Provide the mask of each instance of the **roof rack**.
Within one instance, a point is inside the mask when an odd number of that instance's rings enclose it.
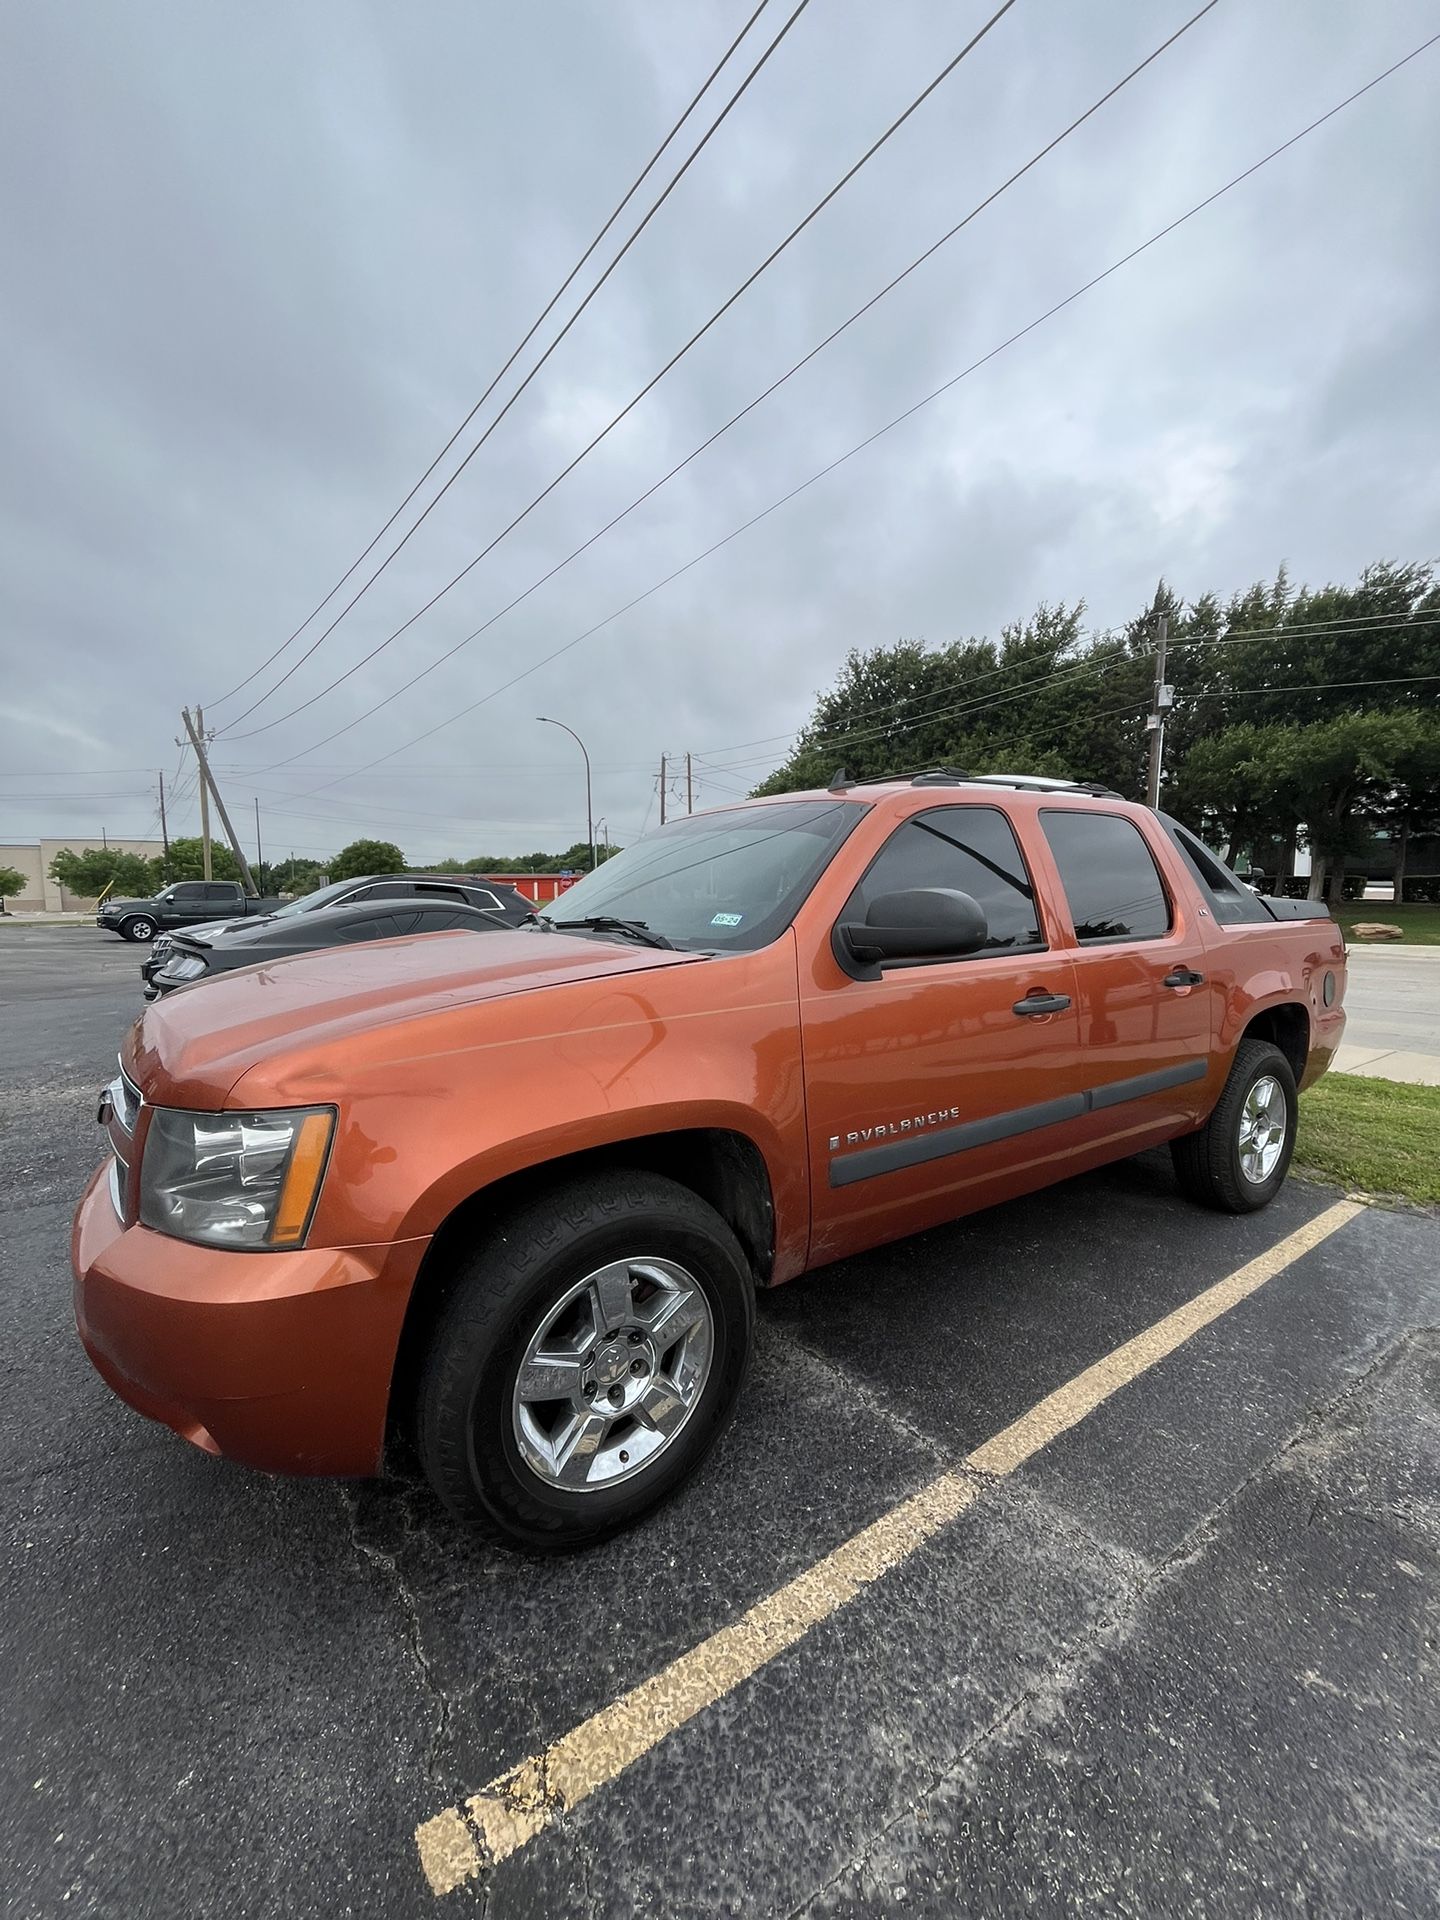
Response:
[[[971,774],[953,768],[937,768],[913,776],[909,784],[916,787],[970,784],[992,785],[1023,791],[1046,793],[1080,792],[1095,796],[1123,799],[1123,795],[1099,782],[1091,781],[1076,781],[1018,774]]]

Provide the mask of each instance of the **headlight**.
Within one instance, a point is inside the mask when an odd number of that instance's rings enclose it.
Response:
[[[327,1107],[213,1114],[154,1108],[144,1147],[141,1174],[140,1219],[144,1225],[185,1240],[226,1247],[274,1249],[302,1246],[318,1194],[334,1127],[334,1110]]]
[[[197,978],[206,972],[206,961],[199,955],[182,955],[177,958],[170,959],[158,970],[160,976],[168,980],[178,980],[183,981]]]

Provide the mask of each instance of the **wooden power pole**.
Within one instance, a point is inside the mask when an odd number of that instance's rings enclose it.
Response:
[[[204,758],[199,742],[203,735],[203,709],[196,703],[196,725],[192,727],[188,713],[183,709],[186,727],[196,752],[202,840],[202,877],[207,881],[212,878],[212,849],[209,810],[209,790],[204,768]]]
[[[667,771],[667,756],[662,753],[660,764],[659,791],[660,807],[660,824],[663,828],[666,823],[667,793],[666,789]]]
[[[1150,736],[1147,787],[1147,805],[1154,811],[1159,805],[1164,745],[1165,717],[1173,701],[1173,690],[1165,683],[1165,671],[1168,630],[1168,616],[1162,612],[1158,617],[1153,709],[1147,721],[1147,730]]]
[[[686,766],[686,781],[687,815],[693,814],[693,780],[692,757],[691,752],[687,751],[685,756]]]
[[[201,777],[202,832],[204,836],[204,861],[206,878],[212,877],[206,789],[213,797],[228,841],[249,893],[258,897],[258,889],[210,768],[204,745],[202,710],[197,706],[193,722],[188,709],[182,709],[182,717],[196,755]]]
[[[164,774],[161,768],[158,772],[159,788],[159,810],[166,877],[168,881],[170,852],[168,834]]]

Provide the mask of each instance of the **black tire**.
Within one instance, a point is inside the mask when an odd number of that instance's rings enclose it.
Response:
[[[559,1551],[596,1543],[622,1529],[674,1491],[698,1466],[730,1420],[745,1375],[753,1339],[754,1282],[741,1246],[724,1220],[693,1192],[673,1181],[641,1171],[620,1169],[559,1185],[496,1222],[483,1244],[457,1262],[420,1371],[416,1427],[418,1452],[429,1482],[454,1516],[530,1551]],[[551,1304],[608,1262],[646,1258],[676,1261],[699,1286],[711,1313],[712,1341],[708,1374],[689,1415],[652,1464],[631,1471],[616,1484],[571,1491],[548,1480],[522,1456],[513,1401],[525,1349]]]
[[[123,938],[131,942],[148,942],[154,939],[157,930],[154,921],[145,916],[135,916],[122,922],[119,930]]]
[[[1240,1042],[1227,1082],[1206,1124],[1197,1132],[1172,1142],[1172,1156],[1179,1185],[1189,1197],[1209,1207],[1237,1214],[1256,1211],[1269,1203],[1285,1180],[1293,1153],[1298,1117],[1297,1090],[1293,1071],[1283,1052],[1269,1042],[1249,1038]],[[1284,1097],[1285,1117],[1280,1154],[1269,1174],[1261,1180],[1247,1175],[1241,1159],[1241,1125],[1247,1099],[1258,1082],[1268,1077]]]

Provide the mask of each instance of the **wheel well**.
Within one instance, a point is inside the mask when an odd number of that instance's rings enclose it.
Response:
[[[1271,1042],[1284,1054],[1293,1072],[1297,1085],[1301,1079],[1307,1062],[1310,1043],[1310,1021],[1306,1009],[1298,1004],[1288,1003],[1269,1008],[1253,1017],[1246,1027],[1242,1038],[1257,1038]]]
[[[491,1183],[463,1200],[439,1226],[416,1276],[401,1333],[390,1395],[389,1422],[392,1438],[409,1430],[420,1368],[460,1250],[474,1241],[500,1212],[542,1196],[547,1189],[574,1177],[610,1168],[638,1168],[666,1176],[697,1193],[722,1216],[740,1241],[758,1285],[768,1285],[773,1258],[774,1224],[771,1186],[762,1154],[746,1136],[719,1129],[694,1129],[650,1135],[552,1160]]]

